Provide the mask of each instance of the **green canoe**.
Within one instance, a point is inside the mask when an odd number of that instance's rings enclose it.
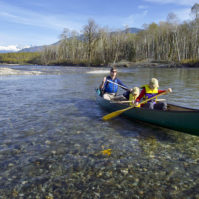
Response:
[[[121,114],[121,116],[124,116],[130,119],[144,121],[142,122],[146,122],[164,127],[175,130],[185,132],[190,134],[199,136],[199,110],[195,109],[192,109],[184,107],[168,104],[168,110],[166,111],[156,110],[152,110],[140,108],[133,108]],[[101,107],[110,112],[113,112],[122,109],[126,108],[128,107],[127,103],[126,105],[117,103],[111,103],[110,101],[106,100],[101,97],[97,95],[97,101]]]

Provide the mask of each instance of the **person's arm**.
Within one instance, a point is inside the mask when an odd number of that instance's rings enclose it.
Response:
[[[136,99],[136,102],[140,102],[140,100],[144,97],[145,93],[146,93],[145,88],[143,88],[140,94]]]
[[[158,94],[165,92],[170,93],[173,91],[171,90],[173,89],[169,88],[166,90],[158,90]]]
[[[167,91],[168,90],[158,90],[158,94],[160,94]]]
[[[125,92],[124,91],[123,96],[128,100],[129,99],[130,91],[129,90]]]
[[[98,87],[102,90],[103,90],[105,85],[106,80],[107,78],[105,76],[100,86]]]
[[[121,80],[117,78],[117,80],[118,84],[128,89],[129,90],[127,86],[124,84],[123,84]],[[126,90],[126,89],[125,88],[125,90]]]

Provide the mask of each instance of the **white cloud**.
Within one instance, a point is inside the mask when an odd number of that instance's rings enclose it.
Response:
[[[0,50],[3,51],[16,51],[21,50],[15,45],[9,45],[7,46],[0,46]]]
[[[145,0],[146,2],[150,2],[164,4],[170,4],[168,3],[172,4],[181,5],[191,6],[195,4],[196,3],[198,3],[198,0]]]
[[[24,48],[28,48],[31,46],[26,46],[20,47],[17,45],[9,45],[7,46],[0,46],[0,51],[11,51],[16,52]]]

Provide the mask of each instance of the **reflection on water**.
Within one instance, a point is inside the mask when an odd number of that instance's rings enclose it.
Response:
[[[87,73],[96,69],[69,67],[39,67],[13,66],[12,69],[41,71],[43,75],[34,75],[0,76],[0,83],[0,163],[0,198],[110,198],[158,198],[199,198],[198,186],[199,166],[199,138],[194,136],[138,122],[133,122],[119,117],[107,122],[102,121],[101,117],[106,114],[95,102],[94,88],[103,80],[104,73]],[[172,103],[198,108],[199,101],[198,97],[199,91],[198,83],[199,69],[155,69],[138,68],[134,69],[119,69],[119,78],[130,87],[143,85],[152,77],[158,78],[160,82],[160,88],[165,89],[169,87],[173,88],[173,93],[165,97]],[[106,149],[113,149],[110,156],[104,155],[100,152]]]

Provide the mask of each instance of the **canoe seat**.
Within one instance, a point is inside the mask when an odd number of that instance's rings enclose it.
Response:
[[[157,99],[157,102],[161,102],[166,101],[166,99]]]

